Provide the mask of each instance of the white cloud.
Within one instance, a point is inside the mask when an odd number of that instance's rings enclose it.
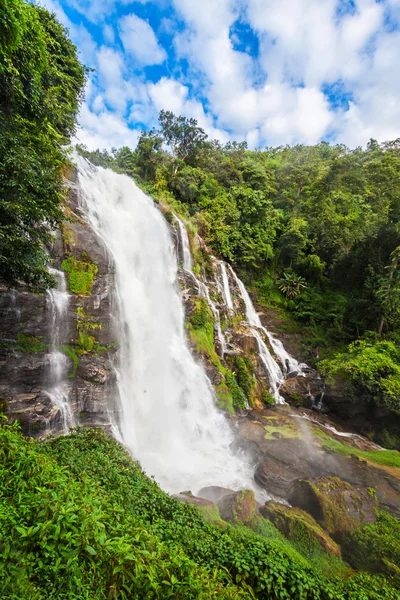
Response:
[[[54,11],[61,22],[70,29],[72,39],[79,47],[83,62],[98,69],[88,90],[86,110],[95,118],[94,122],[120,131],[125,119],[130,124],[156,125],[158,112],[162,108],[187,116],[194,116],[209,135],[225,141],[229,139],[247,140],[250,146],[292,143],[315,143],[327,136],[352,146],[366,143],[371,136],[380,140],[400,137],[400,79],[397,75],[400,52],[400,32],[385,26],[385,18],[400,27],[400,0],[354,0],[354,10],[338,15],[339,0],[201,0],[172,0],[176,13],[170,12],[160,23],[159,32],[173,34],[178,28],[178,19],[186,26],[175,34],[174,47],[177,57],[187,60],[188,68],[181,71],[179,62],[169,61],[173,75],[166,70],[158,82],[146,82],[137,74],[140,67],[164,63],[167,56],[149,23],[132,13],[118,22],[116,14],[118,4],[130,5],[132,0],[40,0],[45,6]],[[236,51],[229,33],[238,18],[248,23],[259,40],[259,56]],[[82,24],[70,23],[62,7],[66,4],[72,6],[102,28],[103,38],[107,44],[99,49],[87,29]],[[329,95],[336,90],[347,92],[350,104],[337,107],[329,104]],[[91,138],[100,140],[100,130],[92,125]],[[125,51],[115,44],[117,29]],[[241,42],[239,30],[235,27],[236,43]],[[125,135],[132,137],[131,129],[126,125]],[[160,5],[167,0],[153,0]],[[136,0],[145,5],[148,0]]]
[[[109,150],[113,147],[119,148],[126,145],[131,148],[135,148],[140,134],[140,130],[130,129],[122,118],[113,113],[106,111],[96,114],[90,111],[87,105],[83,105],[79,118],[80,129],[78,131],[76,137],[78,142],[86,145],[91,150],[98,148],[104,148]]]
[[[132,54],[136,62],[142,66],[160,64],[165,60],[167,56],[165,50],[159,45],[154,32],[148,22],[138,17],[134,14],[123,17],[120,21],[120,36],[126,52]]]

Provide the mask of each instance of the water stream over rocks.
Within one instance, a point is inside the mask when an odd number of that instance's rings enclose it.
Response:
[[[74,427],[76,423],[69,401],[68,387],[66,383],[66,378],[68,366],[68,358],[62,351],[62,337],[69,300],[69,295],[67,291],[67,285],[65,273],[50,266],[49,271],[56,281],[57,285],[56,287],[47,291],[47,300],[51,317],[50,326],[50,356],[49,379],[50,385],[49,389],[45,392],[51,400],[53,404],[59,408],[61,420],[61,429],[62,433],[67,433],[70,427]]]

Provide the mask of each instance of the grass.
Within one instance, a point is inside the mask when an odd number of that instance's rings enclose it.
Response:
[[[318,430],[314,430],[314,434],[320,439],[322,444],[339,454],[347,456],[355,455],[360,458],[379,465],[395,468],[400,468],[400,452],[393,450],[378,450],[362,451],[352,446],[347,446],[336,440],[332,439],[329,435],[322,431]]]

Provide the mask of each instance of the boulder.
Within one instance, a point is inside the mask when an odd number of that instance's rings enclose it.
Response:
[[[234,493],[234,490],[227,488],[216,486],[208,486],[201,489],[198,493],[200,497],[204,498],[213,502],[217,503],[225,496]]]
[[[226,524],[221,519],[218,507],[215,503],[207,499],[200,497],[194,496],[191,491],[185,491],[171,496],[180,502],[190,504],[196,507],[206,521],[221,528],[225,528]]]
[[[334,538],[340,539],[364,523],[374,523],[376,519],[376,512],[377,504],[375,494],[367,488],[359,486],[353,486],[337,477],[323,477],[316,480],[298,480],[292,486],[289,496],[289,501],[291,505],[306,511]]]
[[[259,509],[262,516],[271,521],[276,528],[288,539],[294,541],[307,539],[310,546],[317,544],[326,552],[339,556],[341,553],[340,548],[313,518],[310,514],[298,508],[290,507],[286,505],[270,501],[267,501],[264,506]]]
[[[258,512],[257,504],[255,498],[253,490],[241,490],[243,491],[234,492],[227,495],[223,495],[217,503],[220,513],[222,519],[232,523],[240,521],[246,524],[251,522]]]

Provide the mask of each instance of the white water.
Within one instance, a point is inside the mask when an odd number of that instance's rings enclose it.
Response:
[[[61,416],[63,432],[68,432],[69,428],[75,426],[75,420],[69,402],[67,385],[65,381],[66,373],[68,366],[68,359],[61,351],[61,334],[66,313],[68,308],[69,298],[65,274],[57,269],[49,268],[49,272],[55,279],[57,283],[57,287],[47,291],[47,300],[49,307],[51,317],[50,324],[50,343],[51,347],[50,356],[50,389],[46,392],[53,404],[59,407]]]
[[[229,281],[225,264],[223,261],[219,262],[222,277],[223,287],[223,294],[225,302],[229,309],[234,310],[234,309],[231,292],[229,284]]]
[[[188,235],[184,224],[181,219],[174,214],[174,218],[175,218],[178,224],[180,235],[180,240],[182,249],[183,267],[186,271],[192,272],[193,264]]]
[[[246,307],[246,316],[251,328],[253,334],[258,344],[260,357],[267,371],[271,388],[271,392],[277,403],[285,403],[284,399],[279,392],[279,386],[283,383],[284,379],[282,371],[270,352],[267,346],[261,336],[258,330],[260,329],[269,335],[263,326],[246,289],[243,283],[236,274],[230,265],[229,267],[236,282]]]
[[[221,351],[222,357],[226,352],[226,342],[223,334],[221,325],[220,314],[215,304],[210,297],[207,285],[197,278],[193,272],[193,261],[190,249],[189,239],[186,228],[183,222],[174,214],[174,217],[178,223],[180,236],[180,241],[183,257],[183,267],[185,271],[191,275],[197,287],[199,294],[205,298],[212,312],[215,323],[215,333],[217,337]]]
[[[105,243],[115,262],[116,291],[121,319],[121,358],[118,381],[122,412],[120,428],[124,442],[149,475],[153,475],[165,490],[175,492],[190,489],[194,492],[207,485],[219,485],[234,489],[255,488],[252,465],[245,455],[236,455],[231,448],[233,434],[227,421],[215,405],[212,387],[202,367],[195,362],[185,340],[183,307],[176,282],[177,265],[172,242],[166,222],[151,200],[129,178],[104,169],[93,167],[77,156],[79,189],[89,222]],[[186,254],[186,266],[190,265]]]

